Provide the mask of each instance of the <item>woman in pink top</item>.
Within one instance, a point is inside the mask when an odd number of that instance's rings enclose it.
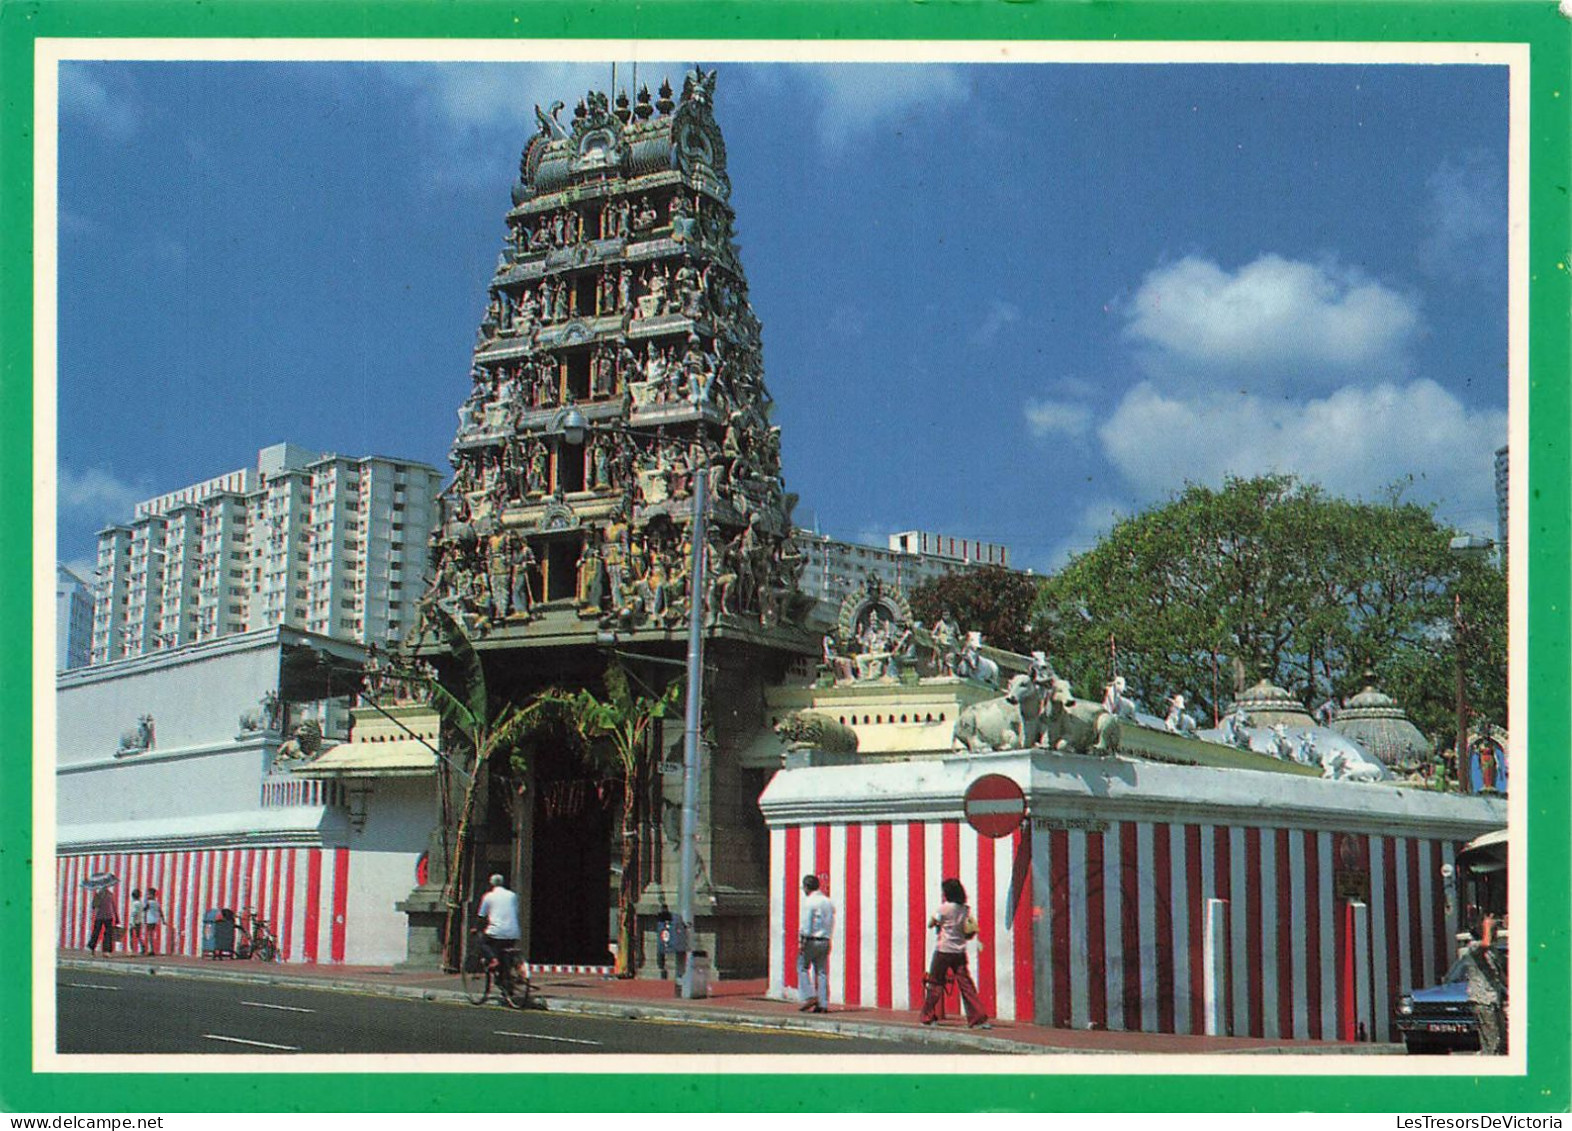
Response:
[[[969,971],[965,946],[969,939],[966,926],[971,917],[964,888],[958,878],[945,878],[941,885],[943,902],[927,924],[937,932],[937,941],[926,980],[926,995],[921,1014],[921,1024],[930,1025],[937,1021],[936,1013],[944,991],[946,976],[953,970],[959,989],[969,1028],[991,1028],[988,1017]]]

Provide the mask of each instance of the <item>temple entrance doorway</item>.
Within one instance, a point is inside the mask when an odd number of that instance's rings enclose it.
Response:
[[[536,963],[610,964],[608,941],[612,936],[611,868],[613,827],[619,813],[617,791],[610,781],[599,778],[570,745],[542,744],[535,753],[532,828],[529,849],[531,857],[529,960]]]

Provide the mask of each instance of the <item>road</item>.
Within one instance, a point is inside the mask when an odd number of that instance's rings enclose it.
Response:
[[[58,1052],[65,1053],[227,1053],[264,1054],[420,1053],[683,1054],[967,1054],[976,1050],[823,1033],[787,1032],[739,1024],[645,1020],[511,1009],[490,1002],[485,1006],[140,974],[128,970],[57,971]]]

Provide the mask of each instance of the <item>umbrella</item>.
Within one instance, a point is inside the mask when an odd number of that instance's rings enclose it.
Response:
[[[80,886],[85,889],[94,891],[116,886],[120,883],[117,876],[114,872],[94,873],[81,881]]]

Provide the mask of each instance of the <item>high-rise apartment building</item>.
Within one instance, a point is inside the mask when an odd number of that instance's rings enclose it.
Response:
[[[802,592],[817,598],[816,620],[822,622],[834,618],[844,597],[862,586],[867,575],[874,575],[885,587],[897,587],[907,593],[920,584],[951,573],[990,566],[1008,568],[1008,547],[926,532],[905,532],[888,536],[888,548],[838,540],[798,528],[793,536],[805,564],[798,584]]]
[[[63,671],[83,666],[88,663],[93,617],[92,590],[73,570],[57,563],[56,604],[56,668]]]
[[[415,607],[428,582],[427,539],[435,526],[441,473],[427,465],[384,458],[323,455],[285,442],[261,450],[256,464],[137,504],[132,521],[100,532],[90,662],[96,664],[280,624],[359,643],[387,643],[399,639],[413,624]]]

